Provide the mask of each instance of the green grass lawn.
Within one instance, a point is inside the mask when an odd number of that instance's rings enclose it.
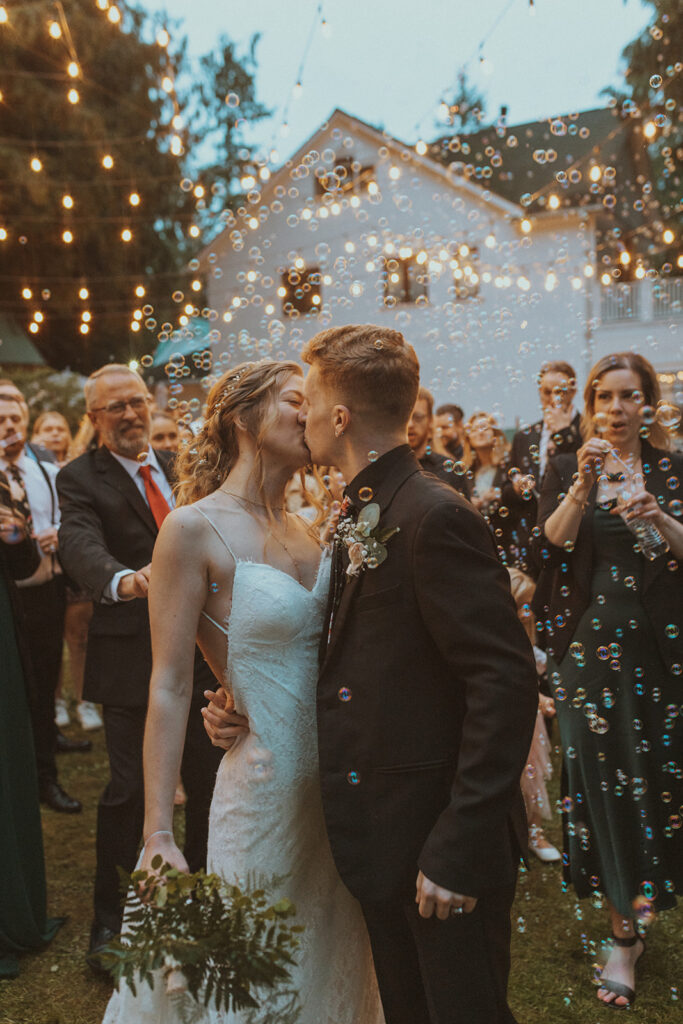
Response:
[[[84,813],[75,816],[61,815],[45,809],[43,814],[50,914],[70,917],[49,948],[39,954],[24,957],[19,979],[0,983],[0,1024],[100,1024],[109,993],[109,986],[95,977],[84,963],[90,925],[96,813],[96,803],[108,772],[102,732],[91,734],[94,744],[92,753],[59,756],[60,778],[68,792],[83,801]],[[562,892],[559,867],[544,867],[536,860],[530,872],[521,875],[513,917],[511,1003],[521,1024],[614,1024],[616,1011],[599,1007],[592,982],[593,962],[607,933],[605,912]],[[679,910],[665,915],[650,930],[647,955],[639,975],[638,1001],[627,1017],[645,1024],[670,1024],[683,1019],[683,929]],[[560,840],[556,821],[548,832],[555,842]],[[675,1000],[677,986],[681,1001]]]

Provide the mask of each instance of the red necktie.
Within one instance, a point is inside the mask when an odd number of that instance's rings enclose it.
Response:
[[[140,467],[139,472],[143,479],[148,503],[158,529],[160,528],[166,516],[170,512],[170,508],[160,489],[154,481],[152,477],[151,467],[147,464]]]

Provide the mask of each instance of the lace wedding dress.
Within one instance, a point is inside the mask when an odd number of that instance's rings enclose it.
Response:
[[[212,521],[206,517],[236,562],[229,626],[210,621],[228,637],[228,660],[225,685],[233,695],[237,711],[249,717],[250,732],[227,752],[219,769],[211,809],[207,869],[243,886],[256,876],[285,878],[273,899],[288,896],[297,905],[296,923],[304,926],[288,993],[283,995],[281,1007],[266,993],[263,1011],[244,1011],[236,1014],[195,1007],[190,1019],[197,1024],[259,1024],[277,1012],[299,1024],[384,1024],[368,940],[360,908],[338,877],[325,831],[318,777],[316,710],[317,651],[325,609],[330,561],[323,555],[314,587],[310,591],[289,575],[269,565],[237,559]],[[184,1024],[188,1013],[180,1013],[160,977],[153,988],[138,986],[137,997],[123,984],[111,999],[102,1024]],[[298,1014],[287,1016],[293,993],[298,1001]]]

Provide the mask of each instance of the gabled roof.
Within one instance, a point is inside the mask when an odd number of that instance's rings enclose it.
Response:
[[[465,176],[484,182],[493,191],[512,202],[520,203],[532,213],[544,209],[549,194],[557,194],[563,207],[599,206],[611,218],[617,218],[625,231],[637,229],[646,219],[632,205],[642,194],[642,184],[636,181],[638,174],[650,175],[650,167],[641,138],[634,139],[636,121],[615,107],[595,109],[512,126],[493,126],[468,134],[443,136],[430,146],[429,155],[446,164],[457,163]],[[589,178],[589,170],[593,164],[613,169],[614,176],[603,177],[596,183]]]
[[[46,366],[44,359],[29,337],[19,326],[16,321],[8,317],[0,315],[0,366],[6,367],[17,366]]]

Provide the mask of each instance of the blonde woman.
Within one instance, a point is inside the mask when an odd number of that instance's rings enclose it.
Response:
[[[340,881],[332,859],[323,819],[318,768],[316,714],[317,655],[327,599],[330,562],[319,541],[317,529],[285,508],[286,483],[310,460],[300,415],[304,397],[301,367],[291,362],[246,363],[224,374],[209,393],[205,422],[191,447],[182,448],[178,462],[178,506],[164,521],[154,552],[149,597],[154,662],[145,739],[145,810],[143,868],[158,854],[181,871],[188,867],[173,835],[173,801],[190,703],[193,653],[196,641],[237,712],[247,717],[249,724],[227,752],[219,768],[211,811],[208,869],[242,885],[253,872],[281,878],[281,894],[294,899],[304,931],[291,985],[301,1005],[300,1024],[380,1024],[382,1019],[367,936],[359,906]],[[141,985],[135,998],[128,989],[114,994],[104,1024],[160,1021],[181,1023],[159,982],[153,990]],[[203,1024],[240,1024],[249,1015],[208,1012],[192,1019]]]
[[[491,514],[499,506],[502,486],[505,480],[505,459],[507,448],[505,436],[497,425],[494,417],[486,412],[476,412],[468,420],[465,426],[465,437],[463,460],[471,477],[472,492],[470,500],[482,514]]]
[[[62,414],[56,411],[47,411],[40,414],[33,425],[32,442],[39,444],[54,454],[57,465],[62,466],[67,462],[70,447],[72,443],[72,437],[68,422]]]

